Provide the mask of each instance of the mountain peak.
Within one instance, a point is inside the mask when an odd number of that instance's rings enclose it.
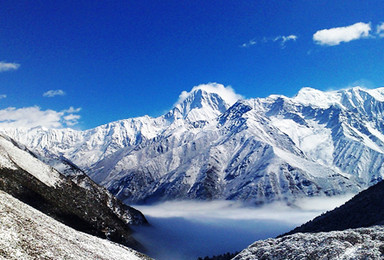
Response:
[[[341,93],[337,91],[323,91],[308,87],[303,87],[293,99],[295,102],[300,103],[305,105],[309,105],[322,108],[327,108],[331,106],[332,105],[340,105],[341,107],[340,99],[341,101]]]
[[[175,106],[181,103],[185,100],[192,95],[193,95],[198,92],[200,92],[210,94],[216,94],[222,99],[229,105],[233,105],[236,101],[243,98],[242,96],[238,94],[233,90],[231,86],[229,86],[225,87],[224,85],[217,83],[208,83],[206,84],[201,84],[192,88],[191,92],[184,91],[180,94],[179,99],[176,103]]]
[[[225,87],[224,85],[216,83],[209,83],[196,86],[189,92],[184,91],[180,94],[179,99],[176,103],[173,110],[170,111],[173,117],[187,119],[192,122],[204,120],[204,121],[212,119],[224,112],[239,99],[243,97],[234,92],[234,90],[229,86]]]
[[[384,102],[384,88],[369,89],[359,86],[348,88],[335,91],[323,91],[307,87],[302,88],[298,93],[292,100],[296,102],[304,105],[317,107],[326,109],[333,105],[344,108],[349,108],[364,107],[363,103],[369,100],[375,100],[379,102]]]

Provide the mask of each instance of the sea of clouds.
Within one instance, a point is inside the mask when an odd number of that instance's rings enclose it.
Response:
[[[248,205],[243,203],[230,201],[213,201],[209,202],[193,201],[178,201],[166,202],[148,206],[134,206],[144,213],[151,225],[147,227],[136,228],[135,236],[148,250],[148,254],[157,259],[196,259],[200,256],[210,256],[230,252],[240,251],[255,241],[272,237],[282,234],[302,224],[326,211],[331,210],[349,200],[354,195],[345,195],[343,196],[307,198],[296,201],[294,205],[289,206],[283,203],[274,203],[261,206]]]

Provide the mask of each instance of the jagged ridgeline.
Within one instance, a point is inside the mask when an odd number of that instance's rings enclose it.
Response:
[[[123,244],[133,248],[142,250],[141,246],[132,236],[132,231],[129,225],[137,225],[147,223],[145,217],[138,211],[123,204],[115,198],[106,190],[97,185],[78,169],[74,168],[70,177],[66,177],[50,166],[44,163],[25,147],[17,143],[10,138],[4,136],[0,136],[0,189],[28,204],[46,214],[65,224],[78,230]]]
[[[329,196],[347,193],[355,193],[380,181],[384,173],[384,88],[372,89],[355,88],[326,92],[304,87],[294,98],[275,95],[265,98],[241,99],[218,83],[195,87],[189,92],[184,92],[180,99],[168,113],[156,118],[147,116],[117,121],[85,131],[78,131],[71,129],[46,129],[42,128],[24,129],[1,129],[40,156],[51,158],[63,158],[82,169],[95,181],[105,187],[126,203],[146,203],[163,200],[184,199],[210,200],[215,199],[237,200],[259,203],[271,202],[277,200],[291,202],[300,197],[323,195]],[[50,164],[58,168],[66,168],[53,159]]]

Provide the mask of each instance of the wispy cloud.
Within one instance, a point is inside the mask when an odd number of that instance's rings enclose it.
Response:
[[[14,63],[10,63],[2,61],[0,61],[0,72],[10,71],[13,70],[17,70],[20,66],[20,64]]]
[[[70,114],[63,117],[63,118],[65,122],[66,125],[69,126],[73,126],[77,124],[78,124],[78,120],[80,119],[80,115]]]
[[[246,48],[257,44],[258,43],[255,39],[251,39],[253,40],[249,40],[248,42],[242,44],[241,47]]]
[[[285,36],[281,35],[274,37],[270,38],[266,37],[262,38],[261,40],[253,39],[241,45],[240,46],[244,48],[250,47],[257,44],[262,43],[279,42],[281,47],[281,48],[285,48],[288,41],[296,41],[298,38],[298,36],[292,34],[292,35]]]
[[[61,111],[47,110],[41,110],[41,108],[37,106],[32,107],[18,108],[13,107],[9,107],[5,109],[0,110],[0,127],[9,128],[23,127],[28,128],[39,127],[56,128],[69,127],[78,124],[78,120],[80,119],[80,115],[73,114],[81,110],[70,107],[69,109]],[[72,110],[72,113],[67,112]]]
[[[274,42],[280,42],[281,47],[284,48],[285,48],[285,46],[286,42],[291,41],[296,41],[298,37],[295,35],[290,35],[286,36],[279,36],[275,37]]]
[[[209,202],[193,201],[171,201],[148,206],[137,206],[149,216],[165,218],[175,217],[199,220],[204,222],[208,219],[246,219],[269,220],[274,220],[285,221],[295,223],[302,223],[309,218],[312,218],[319,214],[332,209],[342,204],[352,198],[354,194],[347,194],[331,197],[315,197],[298,199],[292,207],[281,202],[277,202],[265,205],[261,207],[255,207],[249,204],[233,201],[213,201]],[[298,215],[302,215],[303,219],[299,219]]]
[[[3,99],[7,97],[7,95],[3,94],[1,94],[0,97],[0,99]]]
[[[77,113],[81,111],[81,108],[75,108],[71,106],[72,107],[70,107],[67,109],[62,111],[62,112],[70,114],[71,113]]]
[[[338,45],[342,42],[349,42],[351,41],[369,37],[371,29],[371,23],[366,23],[360,22],[349,26],[342,27],[338,27],[327,29],[320,30],[316,32],[313,36],[313,40],[314,40],[316,44],[322,45],[326,45],[331,46]]]
[[[43,94],[44,97],[50,97],[61,96],[65,95],[65,92],[63,90],[59,89],[57,90],[50,90],[44,93]]]
[[[379,37],[382,38],[384,37],[384,22],[378,25],[377,26],[376,32]]]

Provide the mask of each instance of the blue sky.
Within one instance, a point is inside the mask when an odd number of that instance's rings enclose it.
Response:
[[[0,11],[0,99],[0,127],[12,121],[26,126],[39,124],[50,127],[70,127],[85,129],[116,120],[143,115],[157,116],[171,108],[183,90],[189,91],[198,84],[213,82],[229,85],[244,97],[264,97],[274,93],[292,96],[302,87],[307,86],[323,90],[343,88],[355,85],[361,85],[369,88],[383,86],[384,64],[384,1],[357,0],[333,1],[273,1],[269,0],[247,1],[210,0],[180,1],[151,1],[147,0],[133,1],[18,1],[2,0]]]

